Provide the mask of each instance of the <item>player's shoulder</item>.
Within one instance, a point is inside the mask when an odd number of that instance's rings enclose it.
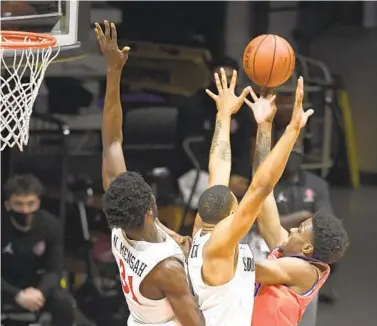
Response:
[[[175,257],[169,257],[159,262],[153,269],[152,269],[147,277],[149,281],[156,282],[161,282],[168,281],[175,278],[183,273],[185,275],[184,263]]]

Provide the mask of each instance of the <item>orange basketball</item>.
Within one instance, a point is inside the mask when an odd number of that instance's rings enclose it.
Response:
[[[260,35],[249,42],[245,49],[243,56],[243,67],[248,77],[256,84],[263,87],[276,87],[286,82],[291,76],[295,66],[295,54],[291,46],[284,38],[271,34]]]

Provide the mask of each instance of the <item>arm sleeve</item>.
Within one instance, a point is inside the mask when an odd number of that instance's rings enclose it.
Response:
[[[52,220],[50,225],[46,229],[50,233],[46,236],[49,240],[46,245],[48,247],[46,248],[45,273],[41,279],[38,287],[44,295],[45,297],[49,295],[51,291],[59,286],[60,276],[62,267],[63,257],[63,234],[62,229],[60,223],[56,220]],[[50,218],[56,219],[56,217],[52,217]]]
[[[2,278],[4,277],[1,277],[1,293],[5,296],[13,298],[22,290],[18,288],[9,283]]]

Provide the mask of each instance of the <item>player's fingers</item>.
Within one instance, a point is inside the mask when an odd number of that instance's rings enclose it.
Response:
[[[98,22],[95,23],[95,28],[97,29],[99,33],[103,34],[102,28]]]
[[[94,28],[94,33],[95,31],[96,38],[99,43],[100,40],[99,33],[97,29],[98,28]]]
[[[226,76],[224,68],[220,68],[221,76],[221,80],[223,89],[228,89],[228,85]]]
[[[223,90],[223,87],[222,87],[218,73],[216,73],[214,74],[215,82],[219,95],[222,94]]]
[[[95,31],[97,42],[101,52],[103,52],[104,48],[103,47],[104,42],[101,38],[97,29],[96,28],[94,29]]]
[[[106,20],[104,21],[105,29],[105,36],[108,41],[110,38],[110,26],[108,21]]]
[[[268,88],[267,95],[267,97],[272,97],[273,95],[273,93],[274,89],[272,88]]]
[[[300,110],[302,106],[303,97],[304,93],[303,88],[303,79],[301,75],[298,80],[297,86],[296,89],[295,101],[294,106],[294,111]]]
[[[250,92],[251,87],[249,86],[245,88],[240,95],[239,98],[241,102],[245,102],[243,101],[245,100],[247,96]]]
[[[127,54],[131,49],[130,47],[126,46],[122,49],[122,52]]]
[[[251,87],[249,88],[249,92],[253,100],[256,101],[258,100],[258,97],[255,93]]]
[[[114,23],[112,23],[110,24],[111,28],[111,39],[114,45],[117,46],[117,31],[116,27]]]
[[[218,99],[217,98],[217,95],[216,95],[209,90],[207,89],[205,90],[207,94],[208,95],[214,100]]]
[[[233,70],[232,78],[231,81],[230,86],[229,88],[234,91],[235,87],[236,87],[237,77],[237,71],[235,70]]]
[[[98,23],[95,23],[95,30],[97,38],[101,41],[104,41],[105,39],[105,35],[104,37],[103,31],[101,27]]]
[[[299,99],[302,92],[302,77],[300,76],[297,82],[296,90],[295,95],[295,104],[297,103],[298,99]]]
[[[306,111],[305,114],[307,118],[308,118],[314,114],[314,110],[312,109],[310,109]]]
[[[275,99],[276,99],[276,95],[272,95],[269,99],[270,101],[270,103],[274,103]]]
[[[245,97],[244,101],[252,110],[253,108],[253,103],[246,98]]]

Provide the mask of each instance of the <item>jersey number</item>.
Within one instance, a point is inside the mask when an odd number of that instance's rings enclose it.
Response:
[[[131,276],[126,277],[126,269],[124,263],[122,259],[119,259],[119,266],[121,270],[120,273],[123,292],[127,295],[131,294],[132,298],[136,303],[140,304],[140,303],[136,297],[133,290],[133,277]]]

